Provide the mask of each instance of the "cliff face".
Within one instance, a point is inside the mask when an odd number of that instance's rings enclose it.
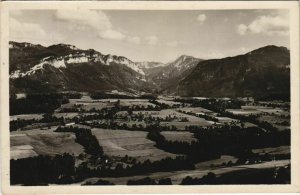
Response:
[[[40,45],[35,45],[28,43],[22,43],[10,42],[10,84],[12,92],[33,92],[50,91],[73,90],[83,91],[104,90],[111,90],[115,89],[134,92],[151,91],[152,87],[145,82],[145,73],[133,62],[125,57],[112,55],[104,55],[94,50],[82,50],[70,45],[61,44],[44,47]]]

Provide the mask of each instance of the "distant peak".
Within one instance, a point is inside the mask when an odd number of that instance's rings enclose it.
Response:
[[[184,59],[191,58],[195,58],[195,57],[187,55],[182,55],[177,59]]]
[[[251,54],[249,55],[256,54],[261,54],[266,52],[279,51],[289,51],[286,47],[273,45],[269,45],[259,48],[247,53],[248,55]]]
[[[194,58],[194,57],[190,55],[186,55],[184,54],[179,57],[189,57]]]

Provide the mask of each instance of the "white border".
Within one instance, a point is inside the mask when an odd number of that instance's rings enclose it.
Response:
[[[0,105],[1,140],[2,190],[3,194],[37,194],[48,193],[53,194],[57,193],[61,194],[122,193],[189,193],[212,192],[300,192],[300,169],[299,148],[300,150],[299,100],[299,3],[295,1],[252,1],[248,2],[236,1],[203,1],[199,2],[193,1],[142,1],[100,1],[96,2],[88,1],[62,2],[64,1],[38,2],[25,2],[12,1],[10,2],[1,2],[0,6],[1,18],[1,54],[0,63],[1,67],[0,84],[1,93]],[[8,107],[9,93],[8,86],[9,82],[8,59],[8,17],[9,11],[15,9],[101,9],[126,10],[130,9],[135,10],[199,10],[210,9],[214,10],[231,9],[288,9],[290,12],[290,40],[291,62],[291,127],[292,131],[291,150],[292,156],[291,160],[292,168],[292,183],[289,185],[215,185],[185,186],[176,185],[170,186],[123,186],[119,185],[115,186],[69,186],[40,186],[36,187],[26,186],[9,186],[9,111]]]

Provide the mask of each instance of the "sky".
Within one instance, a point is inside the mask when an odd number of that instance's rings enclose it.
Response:
[[[289,14],[288,10],[282,10],[263,9],[259,10],[141,10],[14,10],[10,12],[10,41],[27,42],[48,46],[54,44],[62,43],[74,45],[81,49],[94,49],[104,54],[111,54],[124,56],[134,61],[148,61],[167,62],[172,61],[182,55],[189,55],[204,59],[220,58],[242,54],[267,45],[273,45],[289,47]]]

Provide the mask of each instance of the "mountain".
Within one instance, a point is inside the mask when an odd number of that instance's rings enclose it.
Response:
[[[69,90],[90,92],[99,90],[106,91],[115,90],[137,94],[142,92],[188,96],[222,97],[226,96],[233,97],[251,96],[256,97],[279,96],[289,97],[290,93],[290,53],[287,48],[270,45],[252,51],[243,55],[218,59],[203,60],[191,56],[183,55],[171,62],[165,64],[158,62],[134,62],[123,56],[109,55],[105,55],[92,49],[84,50],[78,48],[72,45],[60,44],[45,47],[37,44],[10,42],[9,49],[9,56],[10,92],[14,93],[29,92],[45,92]]]
[[[147,81],[154,84],[154,85],[158,86],[158,90],[159,92],[168,93],[169,90],[172,89],[172,86],[176,86],[184,77],[190,73],[190,72],[202,59],[195,58],[191,56],[183,55],[179,57],[174,61],[168,63],[164,66],[160,66],[152,68],[147,71],[146,78]]]
[[[234,57],[229,57],[221,59],[217,59],[207,60],[199,62],[195,68],[175,86],[173,85],[172,93],[175,94],[185,96],[196,96],[215,97],[226,96],[231,97],[252,96],[256,97],[279,96],[285,96],[289,97],[290,91],[290,52],[286,47],[268,46],[257,49],[243,55],[239,55]]]
[[[59,44],[45,47],[28,43],[24,43],[10,42],[9,46],[10,80],[10,88],[11,92],[31,92],[71,90],[85,91],[104,90],[116,90],[135,92],[149,92],[154,87],[145,82],[145,73],[133,62],[125,57],[112,55],[105,55],[92,49],[86,50],[81,50],[74,46],[65,44]]]
[[[46,47],[29,43],[24,43],[10,42],[9,49],[10,47],[10,75],[11,91],[22,92],[34,92],[60,90],[81,90],[85,91],[102,90],[112,90],[117,89],[122,91],[149,92],[159,92],[163,89],[167,88],[172,83],[179,81],[201,60],[193,57],[184,55],[172,62],[166,64],[158,62],[134,62],[123,56],[109,55],[105,55],[92,49],[86,50],[79,49],[75,46],[66,44],[57,44]]]

